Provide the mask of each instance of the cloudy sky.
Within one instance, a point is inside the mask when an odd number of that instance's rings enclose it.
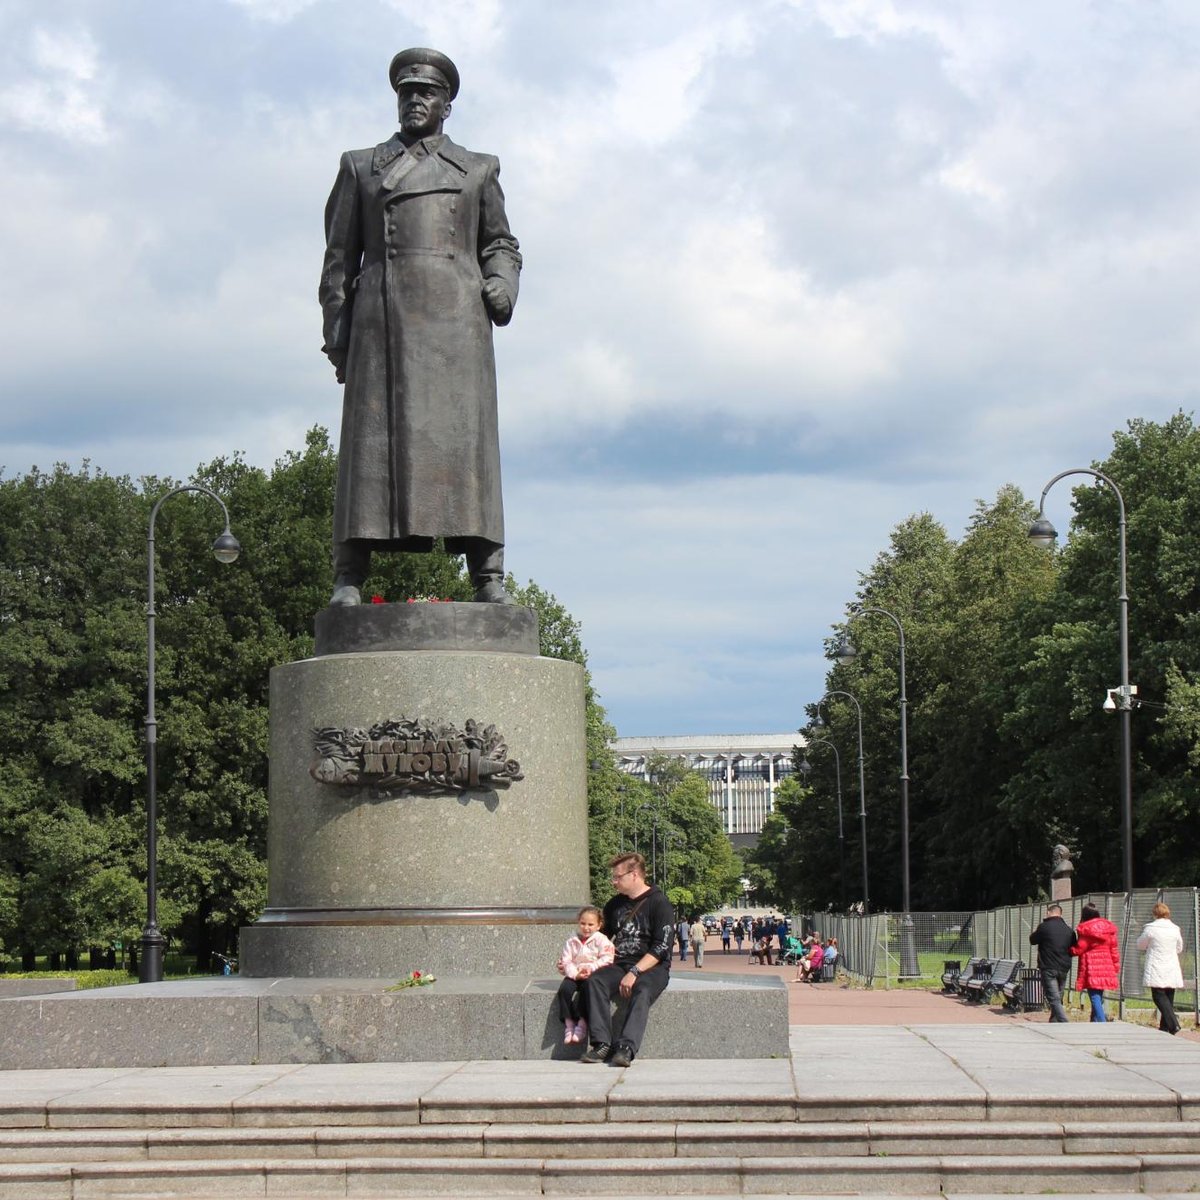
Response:
[[[86,458],[111,473],[188,475],[200,462],[236,451],[267,467],[318,422],[337,431],[341,393],[318,349],[322,211],[341,150],[384,141],[396,125],[386,66],[395,49],[432,44],[456,59],[464,84],[446,130],[462,145],[500,156],[509,215],[527,260],[514,324],[497,332],[509,568],[553,591],[581,621],[599,693],[622,735],[793,730],[823,685],[822,641],[897,521],[925,509],[959,535],[976,502],[1010,481],[1035,497],[1051,474],[1104,457],[1125,420],[1195,409],[1200,350],[1200,6],[1193,0],[753,0],[439,0],[0,0],[0,328],[0,463],[8,476]],[[1049,514],[1065,529],[1070,493],[1060,485]]]

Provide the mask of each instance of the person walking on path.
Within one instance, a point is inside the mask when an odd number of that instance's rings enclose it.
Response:
[[[645,879],[645,859],[638,853],[617,854],[610,862],[612,883],[618,894],[604,906],[604,928],[615,945],[615,963],[596,969],[587,980],[590,1047],[579,1060],[583,1063],[610,1062],[613,1066],[630,1067],[642,1042],[651,1005],[668,986],[676,922],[674,911],[665,895]],[[612,1026],[612,1002],[617,991],[628,1003],[620,1038],[614,1044]]]
[[[722,924],[721,933],[721,939],[723,954],[730,954],[732,932],[730,924],[726,922]]]
[[[686,962],[688,954],[690,927],[686,919],[684,918],[678,922],[677,929],[677,936],[679,945],[681,962]]]
[[[702,968],[707,930],[698,914],[694,919],[690,929],[690,938],[692,943],[696,968]]]
[[[745,931],[742,923],[739,919],[734,926],[734,937],[736,941],[738,953],[741,954],[743,949],[743,944],[745,936]]]
[[[1116,925],[1102,916],[1097,908],[1089,904],[1081,909],[1081,921],[1076,930],[1076,942],[1070,952],[1080,960],[1076,987],[1081,992],[1087,991],[1091,1004],[1091,1022],[1107,1022],[1103,1001],[1105,990],[1120,990],[1120,956],[1117,941],[1118,929]]]
[[[1160,901],[1152,907],[1153,920],[1146,925],[1136,942],[1137,948],[1145,954],[1143,976],[1143,984],[1149,988],[1160,1017],[1159,1029],[1172,1035],[1177,1034],[1181,1027],[1173,1006],[1175,989],[1184,987],[1179,955],[1183,952],[1184,944],[1181,929],[1170,919],[1170,908]]]
[[[1062,1000],[1071,967],[1071,951],[1077,940],[1076,932],[1062,919],[1062,906],[1056,902],[1047,905],[1045,918],[1030,934],[1030,944],[1038,947],[1038,964],[1042,974],[1044,994],[1051,1011],[1050,1022],[1065,1023],[1068,1019]]]

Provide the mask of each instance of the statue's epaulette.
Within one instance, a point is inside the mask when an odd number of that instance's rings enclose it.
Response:
[[[470,169],[470,156],[468,151],[454,143],[449,138],[445,138],[437,150],[437,155],[464,175],[468,174]]]
[[[398,135],[394,135],[384,143],[378,144],[374,149],[372,157],[372,174],[380,174],[396,158],[403,152],[404,146]]]

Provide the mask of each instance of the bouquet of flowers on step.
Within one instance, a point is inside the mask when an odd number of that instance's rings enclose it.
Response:
[[[436,982],[435,976],[430,973],[414,970],[407,976],[401,979],[397,983],[385,990],[394,991],[409,988],[425,986]]]

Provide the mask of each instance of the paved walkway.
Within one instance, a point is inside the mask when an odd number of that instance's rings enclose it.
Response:
[[[676,957],[671,970],[681,976],[726,974],[754,978],[774,976],[789,982],[789,1024],[793,1026],[832,1025],[992,1024],[1011,1022],[1011,1018],[988,1006],[962,1003],[953,998],[924,989],[904,988],[866,988],[848,985],[845,981],[819,984],[794,983],[795,966],[766,966],[751,962],[748,953],[721,953],[718,940],[710,939],[702,967],[697,969],[691,956],[685,964]]]
[[[1047,1022],[1047,1013],[1015,1014],[988,1005],[970,1004],[931,988],[894,987],[889,989],[879,985],[869,989],[843,981],[820,984],[792,983],[796,972],[793,966],[765,966],[752,963],[747,952],[723,954],[718,939],[711,937],[705,951],[704,966],[697,971],[692,955],[685,964],[676,955],[671,968],[678,976],[728,974],[751,978],[772,975],[788,981],[790,1026],[839,1025],[902,1026],[921,1025],[986,1025]],[[1200,1042],[1200,1035],[1192,1025],[1192,1014],[1179,1011],[1186,1028],[1178,1039]]]

